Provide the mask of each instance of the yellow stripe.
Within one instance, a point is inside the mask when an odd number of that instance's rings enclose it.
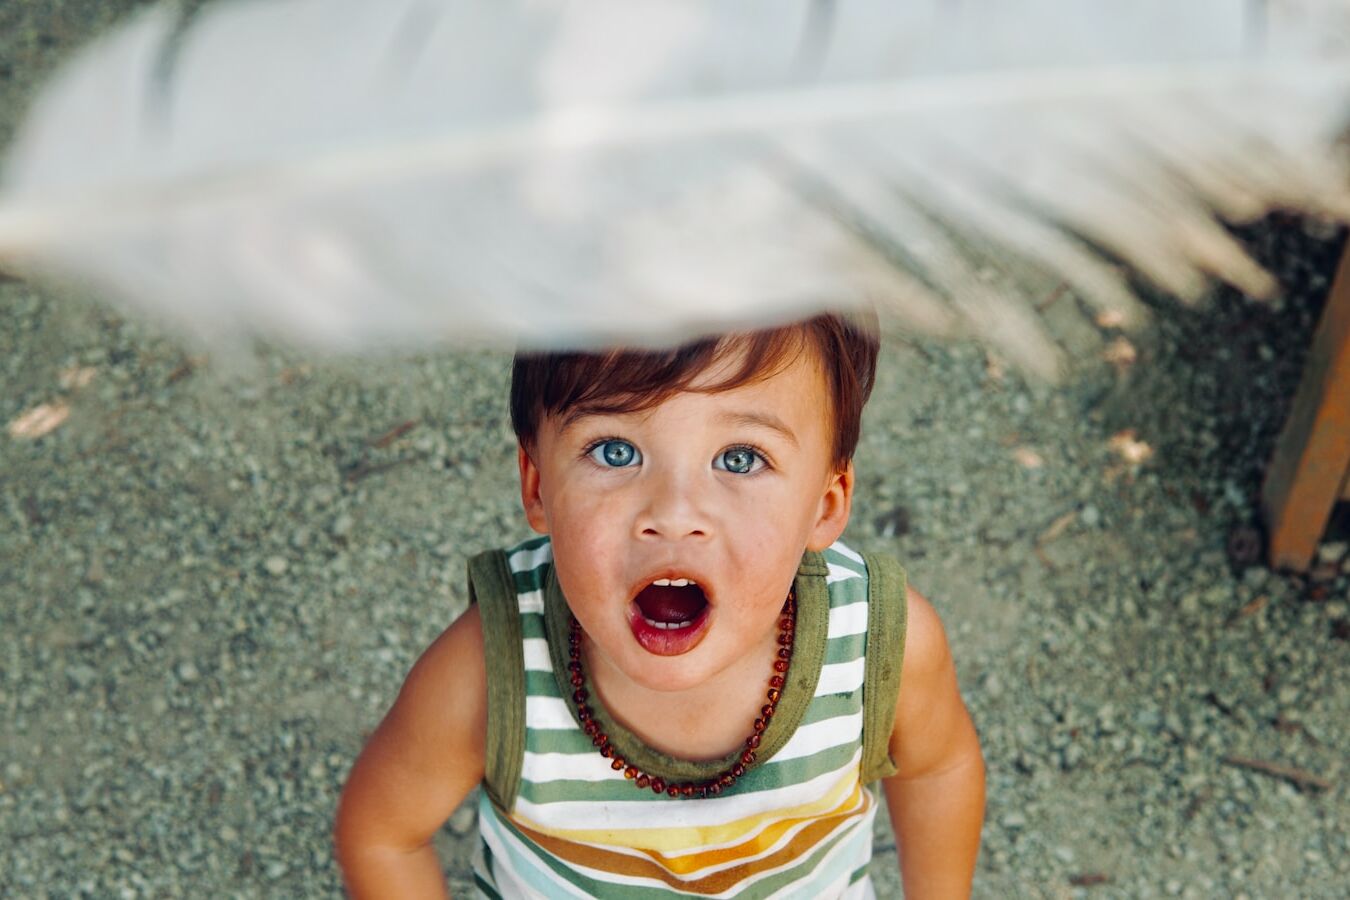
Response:
[[[814,802],[776,809],[717,825],[681,827],[660,827],[625,829],[562,829],[545,826],[519,814],[511,814],[512,821],[535,832],[555,836],[570,842],[625,849],[639,847],[666,857],[709,852],[706,848],[741,843],[752,837],[759,831],[783,819],[797,820],[831,815],[852,796],[853,790],[859,790],[859,772],[857,764],[847,768],[825,796]]]
[[[854,791],[848,802],[825,816],[811,817],[806,826],[784,845],[757,859],[752,857],[765,852],[774,842],[751,840],[737,857],[745,859],[737,865],[735,858],[720,859],[704,858],[723,851],[716,851],[693,858],[681,856],[674,865],[655,854],[632,855],[628,852],[591,846],[528,830],[516,824],[526,838],[563,861],[598,872],[658,880],[685,893],[712,894],[725,892],[752,876],[789,869],[807,855],[810,849],[827,840],[829,836],[856,819],[860,809],[864,812],[870,804],[870,796],[856,783]],[[719,863],[733,863],[703,876],[690,874]]]

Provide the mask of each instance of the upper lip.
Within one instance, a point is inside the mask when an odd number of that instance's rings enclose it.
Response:
[[[683,579],[695,584],[704,592],[705,598],[711,601],[709,579],[700,572],[690,568],[677,566],[666,566],[652,571],[638,579],[631,596],[636,597],[642,590],[660,580],[676,580]]]

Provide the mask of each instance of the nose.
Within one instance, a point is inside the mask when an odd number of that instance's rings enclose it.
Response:
[[[675,540],[708,537],[711,533],[710,518],[700,501],[701,497],[693,478],[677,472],[651,472],[647,480],[643,504],[635,523],[639,538]]]

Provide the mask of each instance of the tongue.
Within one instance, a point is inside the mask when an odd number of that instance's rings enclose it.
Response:
[[[695,585],[680,587],[649,585],[638,594],[636,601],[643,615],[648,619],[665,623],[681,623],[694,619],[708,603],[702,589]]]

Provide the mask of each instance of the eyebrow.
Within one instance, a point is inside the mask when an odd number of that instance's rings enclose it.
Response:
[[[781,419],[770,414],[750,411],[723,412],[717,416],[718,421],[733,426],[761,427],[777,433],[795,447],[800,446],[795,434]],[[598,410],[579,407],[568,412],[559,423],[559,434],[563,433],[585,419],[608,414]]]
[[[779,418],[770,414],[746,411],[740,412],[727,412],[720,414],[717,418],[724,423],[735,426],[750,426],[766,428],[778,434],[797,448],[799,443],[793,431]]]
[[[558,425],[558,434],[563,434],[580,422],[586,419],[609,414],[601,410],[584,407],[573,407],[560,421]]]

